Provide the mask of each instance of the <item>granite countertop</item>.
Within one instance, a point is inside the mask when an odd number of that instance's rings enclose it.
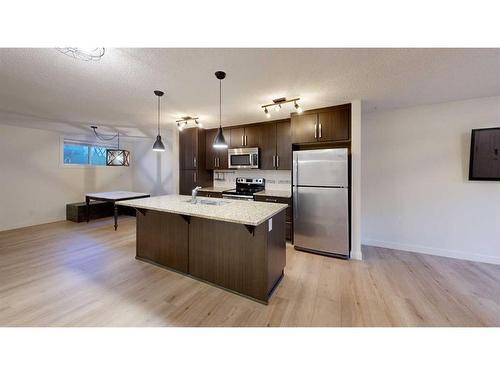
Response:
[[[213,186],[209,187],[204,187],[200,189],[200,191],[209,192],[222,192],[227,190],[231,190],[231,187],[216,187]]]
[[[254,226],[258,226],[281,211],[287,208],[287,204],[224,199],[216,198],[198,197],[198,201],[214,201],[223,202],[223,205],[193,204],[190,201],[191,197],[183,195],[167,195],[155,197],[138,199],[128,201],[123,201],[116,204],[142,209],[154,210],[209,219]]]
[[[274,197],[287,198],[291,198],[291,191],[287,190],[263,190],[265,191],[258,192],[253,195],[264,196]]]

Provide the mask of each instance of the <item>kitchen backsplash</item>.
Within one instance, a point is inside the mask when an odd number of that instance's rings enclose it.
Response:
[[[236,178],[242,177],[245,178],[265,178],[266,190],[281,190],[290,191],[291,187],[291,170],[224,170],[214,172],[214,187],[223,187],[234,188],[236,183]]]

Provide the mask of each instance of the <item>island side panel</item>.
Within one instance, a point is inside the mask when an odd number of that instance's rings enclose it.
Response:
[[[239,224],[192,217],[190,222],[189,241],[190,245],[189,254],[189,273],[193,276],[262,301],[267,301],[267,275],[268,271],[267,260],[267,221],[254,228],[253,235],[244,225]]]
[[[188,222],[180,215],[150,210],[138,210],[137,215],[137,231],[136,252],[137,258],[153,262],[184,273],[188,273],[188,230],[189,232]]]
[[[272,230],[268,232],[268,249],[267,251],[268,259],[267,263],[268,267],[268,282],[267,289],[269,294],[283,275],[283,274],[286,263],[286,229],[285,212],[284,210],[272,217]]]

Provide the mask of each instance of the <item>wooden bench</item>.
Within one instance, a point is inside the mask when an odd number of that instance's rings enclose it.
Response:
[[[91,220],[108,217],[114,216],[114,205],[112,202],[96,201],[91,201],[89,208],[89,215]],[[71,203],[66,205],[66,220],[76,222],[83,222],[87,220],[86,215],[86,202],[77,202],[75,203]],[[119,210],[120,214],[135,216],[135,209],[128,207],[120,207]]]

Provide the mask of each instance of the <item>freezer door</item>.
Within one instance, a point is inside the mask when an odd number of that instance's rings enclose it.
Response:
[[[337,149],[324,149],[316,150],[294,151],[293,156],[293,185],[298,186],[336,186],[345,187],[349,186],[348,179],[348,150],[345,148],[339,148]]]
[[[346,256],[349,256],[349,233],[348,200],[348,188],[324,188],[295,186],[293,191],[294,199],[294,245],[301,248]]]

